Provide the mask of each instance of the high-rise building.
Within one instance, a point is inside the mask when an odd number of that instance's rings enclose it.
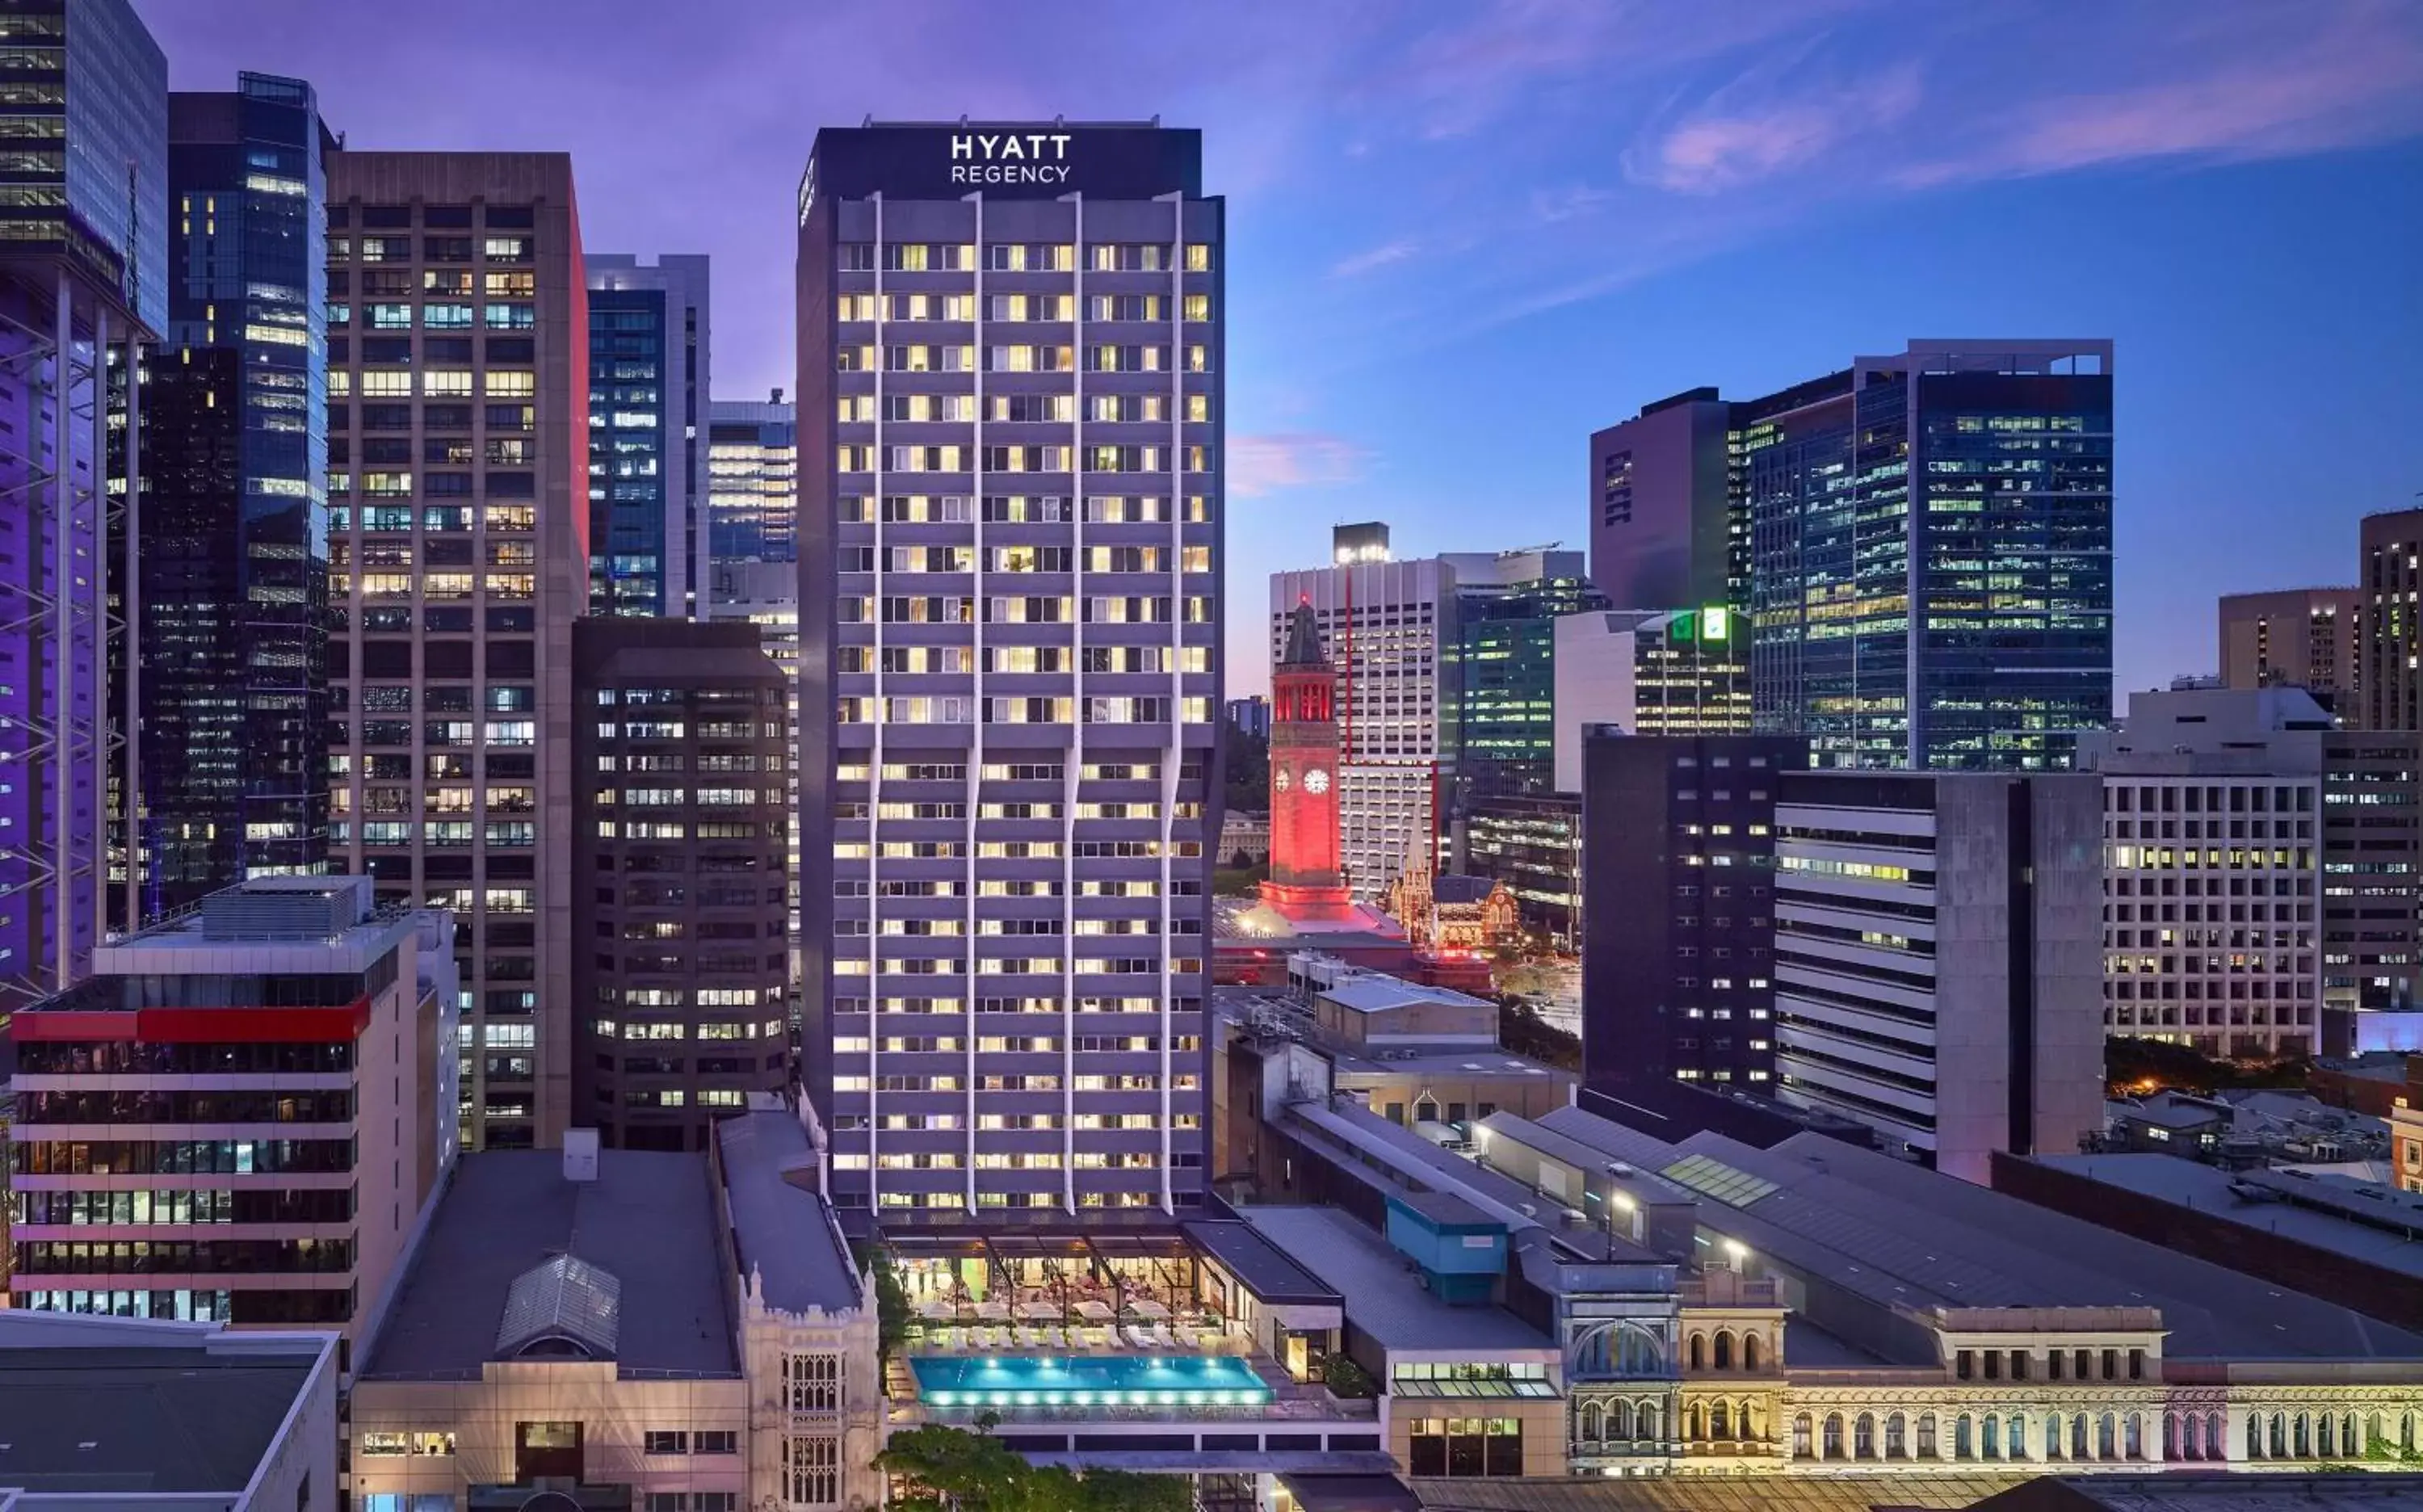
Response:
[[[804,1083],[829,1124],[834,1202],[888,1210],[1174,1208],[1199,1202],[1204,1180],[1209,855],[1219,826],[1223,201],[1201,192],[1199,134],[1142,124],[891,125],[819,132],[800,185],[799,259]]]
[[[1784,1103],[1864,1123],[1893,1152],[1983,1184],[1993,1153],[2068,1154],[2103,1123],[2101,780],[2091,774],[1801,772],[1781,777],[1773,822],[1775,1094]],[[1607,920],[1593,910],[1593,936]]]
[[[1228,699],[1225,707],[1227,720],[1241,731],[1259,740],[1267,740],[1270,734],[1272,716],[1271,699],[1263,695],[1256,695]]]
[[[1464,872],[1504,883],[1513,897],[1526,927],[1544,932],[1556,947],[1569,953],[1578,948],[1583,904],[1582,799],[1577,790],[1485,795],[1474,800],[1463,824]]]
[[[2417,888],[2423,885],[2423,828],[2415,787],[2423,733],[2344,729],[2308,691],[2284,686],[2265,689],[2182,689],[2132,694],[2122,728],[2081,741],[2080,765],[2105,779],[2107,1026],[2114,1034],[2178,1042],[2214,1057],[2343,1055],[2390,1042],[2373,1027],[2405,1021],[2416,1003]]]
[[[1825,424],[1826,405],[1847,392],[1849,374],[1840,372],[1752,400],[1724,401],[1714,388],[1700,388],[1645,406],[1636,418],[1592,434],[1590,448],[1590,575],[1612,606],[1622,610],[1654,610],[1687,605],[1722,605],[1744,611],[1750,603],[1751,543],[1748,460],[1755,453],[1797,437],[1805,424]]]
[[[1555,622],[1552,686],[1555,714],[1550,773],[1555,790],[1573,794],[1582,789],[1584,735],[1594,724],[1610,724],[1636,735],[1748,734],[1752,726],[1747,630],[1739,616],[1720,605],[1704,609],[1669,612],[1609,611],[1565,615]]]
[[[762,648],[758,628],[746,622],[598,616],[575,624],[574,873],[591,884],[574,889],[573,993],[581,1017],[574,1063],[575,1122],[596,1128],[608,1148],[702,1151],[715,1121],[740,1111],[749,1093],[789,1085],[789,681]]]
[[[1271,578],[1271,641],[1274,664],[1283,656],[1296,606],[1309,603],[1317,629],[1338,671],[1341,749],[1338,776],[1342,854],[1348,885],[1360,899],[1379,899],[1410,860],[1429,856],[1434,871],[1446,829],[1440,809],[1444,781],[1441,712],[1447,654],[1454,634],[1454,576],[1443,558],[1380,560],[1275,574]]]
[[[769,402],[712,401],[709,413],[707,618],[746,620],[759,627],[764,648],[784,674],[793,748],[798,740],[799,623],[797,410],[776,388]],[[799,926],[797,891],[800,869],[797,765],[787,767],[791,931],[795,941]]]
[[[367,877],[260,877],[206,897],[198,910],[98,948],[93,977],[14,1015],[18,1055],[16,1307],[252,1324],[336,1326],[356,1342],[376,1327],[413,1234],[435,1201],[457,1152],[454,970],[444,914],[378,909]],[[94,1242],[120,1225],[137,1225],[142,1242]]]
[[[710,515],[709,358],[709,259],[704,255],[666,254],[651,264],[628,254],[584,253],[589,325],[589,612],[595,614],[688,616],[704,613]]]
[[[1333,542],[1332,563],[1341,565],[1390,560],[1390,530],[1386,522],[1370,521],[1334,526],[1332,531]]]
[[[308,82],[246,72],[232,92],[174,93],[168,100],[171,280],[165,340],[143,367],[143,498],[137,574],[141,912],[147,916],[183,907],[245,876],[321,872],[327,864],[328,581],[325,154],[335,149]]]
[[[328,157],[332,675],[339,709],[330,730],[331,851],[342,870],[372,876],[384,899],[429,900],[453,909],[464,994],[465,1137],[474,1148],[556,1144],[571,1112],[570,889],[589,883],[571,875],[572,620],[587,606],[588,316],[571,163],[563,153],[340,151]]]
[[[2218,600],[2220,677],[2232,690],[2290,685],[2306,689],[2326,708],[2343,708],[2353,719],[2362,720],[2359,676],[2364,644],[2363,590],[2352,587],[2326,587],[2227,595]]]
[[[2423,509],[2370,514],[2360,522],[2362,574],[2359,583],[2362,653],[2357,676],[2364,727],[2376,730],[2423,729]]]
[[[0,206],[0,496],[11,501],[0,517],[0,1009],[61,989],[86,971],[103,921],[112,866],[105,804],[132,788],[112,759],[131,714],[112,704],[112,664],[137,661],[119,636],[140,477],[112,479],[140,465],[123,442],[140,432],[140,404],[126,397],[140,346],[166,324],[166,62],[127,0],[24,0],[0,12],[11,79],[0,106],[0,135],[8,139],[9,202]]]
[[[1807,745],[1797,738],[1741,734],[1634,735],[1611,725],[1592,725],[1583,744],[1581,871],[1584,1071],[1586,1084],[1604,1090],[1637,1082],[1676,1080],[1767,1093],[1774,1070],[1775,813],[1783,775],[1806,768]]]
[[[1455,630],[1448,660],[1448,692],[1442,696],[1444,762],[1454,774],[1450,829],[1459,829],[1474,803],[1485,794],[1549,791],[1553,784],[1554,732],[1564,716],[1556,700],[1558,629],[1561,617],[1605,607],[1605,600],[1586,577],[1583,552],[1544,549],[1492,556],[1451,554],[1445,558],[1456,571]]]
[[[1753,684],[1758,728],[1807,736],[1817,767],[1908,767],[1925,770],[2043,770],[2067,767],[2078,733],[2108,724],[2112,692],[2113,346],[2106,341],[1928,341],[1891,356],[1857,358],[1839,394],[1795,412],[1787,434],[1747,454]]]

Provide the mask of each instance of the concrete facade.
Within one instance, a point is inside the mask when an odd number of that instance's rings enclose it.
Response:
[[[2365,637],[2364,593],[2352,585],[2225,595],[2218,601],[2219,674],[2225,687],[2241,690],[2277,686],[2304,687],[2327,708],[2341,709],[2354,721],[2363,718],[2360,675]]]
[[[2091,775],[2009,777],[1992,775],[1872,776],[1814,772],[1784,775],[1776,812],[1776,1085],[1780,1099],[1867,1123],[1893,1149],[1965,1179],[1984,1182],[1992,1152],[2067,1154],[2102,1123],[2102,950],[2101,782]]]

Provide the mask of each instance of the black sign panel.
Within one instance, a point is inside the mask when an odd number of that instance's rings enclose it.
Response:
[[[979,193],[994,199],[1052,199],[1073,193],[1106,199],[1144,199],[1174,192],[1201,197],[1199,130],[1047,123],[997,123],[958,126],[894,126],[819,130],[800,192],[801,219],[816,198],[950,199]]]

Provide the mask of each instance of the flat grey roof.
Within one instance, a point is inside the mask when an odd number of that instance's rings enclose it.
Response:
[[[1341,1305],[1338,1294],[1305,1270],[1250,1225],[1241,1220],[1199,1219],[1180,1224],[1184,1234],[1226,1268],[1259,1300],[1272,1304]]]
[[[1486,1000],[1455,990],[1426,985],[1386,975],[1373,974],[1347,978],[1328,987],[1317,989],[1315,995],[1331,999],[1349,1011],[1366,1013],[1385,1011],[1424,1003],[1470,1008],[1495,1007]]]
[[[743,1289],[752,1271],[758,1276],[766,1306],[801,1313],[814,1307],[834,1313],[860,1306],[859,1272],[832,1223],[828,1205],[816,1189],[816,1159],[796,1110],[778,1105],[721,1120],[716,1128]]]
[[[1364,1225],[1337,1209],[1301,1206],[1250,1206],[1239,1210],[1242,1218],[1345,1298],[1348,1322],[1390,1349],[1460,1351],[1494,1349],[1553,1350],[1554,1343],[1512,1314],[1495,1306],[1453,1306],[1426,1292],[1406,1257]]]
[[[1587,1259],[1612,1262],[1657,1261],[1662,1257],[1598,1228],[1565,1228],[1556,1204],[1518,1181],[1449,1150],[1349,1100],[1337,1107],[1310,1102],[1291,1105],[1287,1112],[1341,1144],[1367,1167],[1396,1178],[1395,1189],[1402,1191],[1409,1182],[1432,1189],[1449,1189],[1510,1225],[1510,1229],[1538,1228],[1563,1248]]]
[[[1392,1048],[1395,1053],[1384,1055],[1366,1049],[1333,1047],[1312,1040],[1313,1047],[1332,1057],[1338,1070],[1350,1074],[1469,1074],[1484,1076],[1519,1075],[1547,1081],[1579,1079],[1574,1073],[1552,1067],[1493,1045],[1414,1044]]]
[[[2303,1204],[2312,1202],[2361,1211],[2370,1204],[2353,1193],[2368,1185],[2327,1176],[2301,1177],[2275,1170],[2236,1173],[2173,1155],[2148,1153],[2035,1157],[2036,1163],[2230,1222],[2423,1279],[2423,1245],[2389,1231]],[[2423,1229],[2423,1198],[2383,1190],[2379,1204],[2383,1221],[2400,1221]],[[2232,1186],[2242,1183],[2292,1195],[2288,1202],[2249,1202],[2232,1193]]]
[[[2035,1206],[2021,1200],[1815,1134],[1799,1134],[1766,1151],[1704,1132],[1674,1145],[1621,1130],[1627,1160],[1669,1172],[1691,1160],[1701,1227],[1737,1240],[1782,1267],[1816,1277],[1883,1308],[2152,1306],[2162,1312],[2170,1358],[2245,1361],[2291,1358],[2423,1360],[2423,1338],[2322,1299],[2291,1291]],[[1562,1109],[1551,1118],[1560,1127],[1594,1115]]]
[[[495,1356],[498,1329],[513,1281],[555,1256],[569,1253],[616,1277],[630,1301],[621,1316],[614,1360],[622,1369],[717,1377],[736,1376],[739,1369],[716,1247],[716,1218],[705,1155],[605,1149],[594,1183],[567,1182],[559,1152],[492,1151],[462,1155],[390,1315],[362,1365],[361,1378],[472,1377]]]
[[[40,1493],[237,1494],[250,1483],[309,1377],[317,1357],[227,1356],[194,1347],[0,1347],[0,1485]]]
[[[1397,1201],[1433,1224],[1469,1226],[1497,1223],[1497,1219],[1472,1202],[1450,1192],[1429,1191],[1398,1193]]]

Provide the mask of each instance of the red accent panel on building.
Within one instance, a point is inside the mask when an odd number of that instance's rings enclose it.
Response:
[[[150,1008],[131,1011],[21,1011],[11,1023],[11,1036],[23,1042],[136,1042],[153,1043],[201,1043],[353,1042],[368,1027],[372,1014],[371,998],[366,995],[350,1005],[334,1007]]]

